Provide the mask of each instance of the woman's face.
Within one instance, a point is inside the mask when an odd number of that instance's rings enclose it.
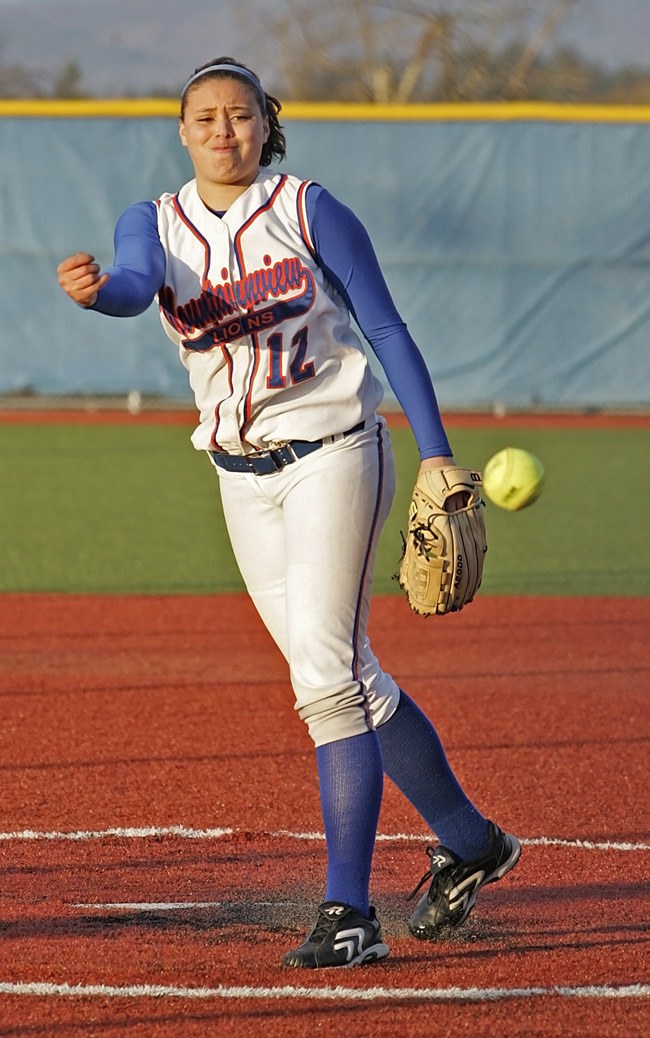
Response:
[[[258,174],[262,148],[269,135],[268,119],[263,116],[254,91],[239,80],[227,77],[201,79],[189,89],[185,102],[185,109],[179,128],[181,143],[187,147],[195,172],[199,188],[222,185],[244,190],[253,183]]]

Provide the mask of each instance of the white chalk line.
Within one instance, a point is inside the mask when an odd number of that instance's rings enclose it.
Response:
[[[157,912],[193,909],[204,909],[222,907],[232,907],[233,902],[227,901],[212,901],[210,902],[126,902],[104,903],[73,903],[72,908],[88,910],[106,910],[144,912]],[[271,907],[277,909],[288,907],[300,907],[303,902],[291,901],[247,901],[246,905],[251,908],[262,907]]]
[[[116,827],[102,830],[56,831],[38,831],[29,829],[13,832],[0,832],[0,841],[87,841],[107,839],[113,837],[128,839],[142,839],[169,835],[187,839],[214,839],[233,834],[237,831],[231,828],[193,829],[178,825],[173,826],[136,828],[130,827]]]
[[[57,997],[145,998],[190,1000],[227,999],[305,999],[315,1001],[395,1001],[416,999],[443,1002],[488,1002],[508,999],[553,997],[595,999],[615,999],[648,998],[650,994],[650,985],[641,984],[622,986],[568,986],[505,988],[395,988],[387,987],[353,988],[340,986],[332,987],[303,987],[291,985],[264,987],[241,986],[191,987],[146,984],[119,986],[100,984],[78,984],[39,982],[0,982],[0,994],[19,996]]]
[[[54,831],[40,831],[29,829],[11,832],[0,832],[0,841],[67,841],[78,842],[107,839],[114,837],[125,839],[142,839],[164,836],[173,836],[190,840],[209,840],[246,832],[245,830],[229,827],[199,829],[176,825],[159,827],[153,826],[140,828],[126,827],[115,827],[102,830]],[[583,850],[634,852],[650,850],[650,844],[642,842],[593,841],[543,836],[519,839],[522,845],[551,847],[558,846]],[[296,832],[287,830],[252,832],[261,838],[280,838],[313,841],[325,841],[325,835],[321,832]],[[377,842],[432,842],[432,834],[427,835],[402,833],[380,834],[376,838]]]

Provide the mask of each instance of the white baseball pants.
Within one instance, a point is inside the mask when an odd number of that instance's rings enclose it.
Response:
[[[339,437],[309,455],[267,476],[218,470],[223,509],[235,557],[249,593],[263,621],[288,662],[298,712],[316,746],[362,733],[387,721],[397,707],[400,692],[394,680],[381,669],[368,641],[367,630],[373,567],[378,538],[393,501],[395,486],[395,468],[390,438],[383,418],[365,423],[369,427],[345,438]]]

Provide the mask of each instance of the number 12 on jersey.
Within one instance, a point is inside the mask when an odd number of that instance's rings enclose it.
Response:
[[[313,377],[316,372],[313,361],[305,362],[308,341],[307,327],[303,327],[292,337],[291,344],[292,358],[289,363],[289,377],[291,384],[297,384]],[[286,356],[283,346],[283,335],[279,331],[268,336],[267,343],[269,354],[269,370],[266,382],[267,389],[278,389],[285,388],[287,384],[287,378],[283,370]]]

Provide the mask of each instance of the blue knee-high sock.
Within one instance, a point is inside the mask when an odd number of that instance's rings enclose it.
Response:
[[[369,914],[369,889],[370,871],[383,788],[383,768],[380,747],[376,732],[369,732],[320,746],[316,750],[321,802],[328,854],[327,886],[324,900],[343,902],[352,906],[365,916]]]
[[[477,857],[485,851],[488,841],[488,822],[467,797],[451,769],[438,734],[432,724],[412,700],[402,691],[397,709],[390,719],[377,729],[385,773],[397,786],[433,830],[442,844],[461,858],[467,860]]]

